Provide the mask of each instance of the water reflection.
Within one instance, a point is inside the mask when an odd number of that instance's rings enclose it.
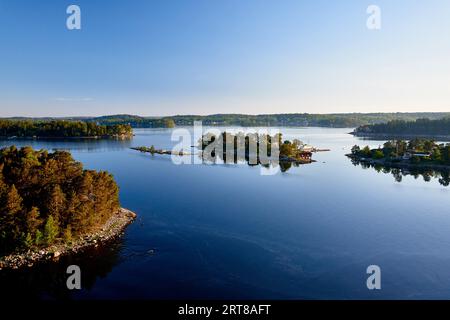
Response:
[[[18,147],[26,146],[30,146],[36,149],[40,149],[44,144],[46,149],[52,151],[59,150],[83,152],[113,151],[119,151],[130,148],[132,145],[132,139],[123,140],[113,139],[39,139],[14,139],[12,140],[0,140],[0,149],[8,146],[15,145]]]
[[[252,157],[247,153],[241,154],[237,152],[231,153],[232,154],[227,156],[225,152],[222,154],[218,153],[217,156],[214,151],[210,154],[202,153],[200,151],[197,155],[202,162],[206,164],[224,164],[247,165],[251,167],[260,166],[268,170],[271,170],[279,166],[281,172],[286,172],[292,168],[297,168],[304,164],[310,163],[309,162],[273,160],[270,160],[266,158],[263,160],[257,155]],[[309,161],[314,162],[314,159]]]
[[[386,166],[379,164],[372,164],[364,161],[360,161],[356,159],[351,159],[352,164],[356,166],[360,166],[364,169],[374,168],[377,172],[387,174],[392,174],[396,182],[402,182],[404,176],[412,176],[416,179],[421,177],[425,182],[429,182],[433,180],[438,180],[439,183],[444,186],[450,186],[450,170],[436,170],[424,168],[399,168]]]
[[[117,239],[96,248],[91,248],[81,253],[61,258],[58,263],[48,262],[42,263],[32,268],[27,268],[19,270],[3,270],[0,274],[0,286],[2,289],[0,295],[1,299],[59,299],[57,300],[74,298],[74,294],[79,294],[80,292],[68,290],[66,284],[67,279],[70,275],[66,273],[67,267],[71,265],[78,265],[82,271],[81,284],[82,288],[81,293],[91,290],[95,285],[98,279],[105,278],[120,261],[121,259],[119,254],[123,246],[121,239]]]

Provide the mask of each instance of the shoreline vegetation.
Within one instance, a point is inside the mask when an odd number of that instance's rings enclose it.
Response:
[[[134,128],[172,128],[176,126],[192,126],[195,121],[201,121],[204,126],[232,126],[255,127],[281,126],[294,127],[317,127],[348,128],[389,122],[393,120],[412,121],[422,118],[427,118],[431,120],[435,120],[450,117],[450,112],[420,112],[418,113],[345,113],[323,114],[294,113],[286,114],[262,114],[258,115],[240,114],[185,115],[178,115],[163,117],[146,117],[134,115],[123,114],[94,117],[39,118],[6,118],[13,121],[62,121],[69,122],[73,121],[98,124],[99,125],[128,125]]]
[[[425,180],[430,176],[435,176],[440,175],[440,183],[447,187],[450,183],[449,177],[450,167],[450,143],[444,144],[445,143],[438,144],[433,140],[421,139],[417,138],[409,141],[399,140],[388,141],[378,148],[372,149],[366,145],[364,148],[356,145],[352,147],[351,153],[346,155],[350,158],[355,165],[361,164],[367,167],[374,167],[377,171],[382,170],[388,172],[392,169],[400,169],[404,171],[393,171],[394,176],[400,174],[423,175]],[[397,181],[400,178],[396,177]]]
[[[133,135],[133,131],[130,125],[126,124],[108,125],[100,125],[96,123],[77,121],[53,120],[40,121],[24,120],[0,120],[0,137],[4,139],[92,139],[130,139]]]
[[[92,237],[108,239],[119,232],[135,215],[119,206],[119,189],[112,175],[103,171],[84,170],[81,163],[74,160],[69,152],[63,151],[49,152],[45,150],[36,151],[29,147],[18,148],[11,146],[0,150],[0,259],[5,266],[29,264],[33,261],[38,261],[47,257],[49,252],[65,253],[85,247]],[[107,234],[96,233],[103,229]],[[115,226],[111,230],[108,226]]]
[[[134,221],[137,215],[133,212],[124,208],[120,208],[118,212],[114,213],[107,222],[103,226],[92,232],[85,235],[80,238],[69,243],[60,243],[52,245],[48,247],[37,250],[28,250],[7,255],[0,258],[0,270],[13,269],[18,269],[24,267],[32,267],[37,264],[48,261],[57,261],[62,257],[73,254],[77,254],[92,247],[97,247],[106,243],[122,235],[125,228]]]
[[[425,118],[412,121],[397,120],[376,124],[360,126],[350,133],[355,136],[376,139],[390,140],[395,139],[401,139],[412,140],[416,138],[440,140],[441,141],[450,141],[450,117],[432,120]]]

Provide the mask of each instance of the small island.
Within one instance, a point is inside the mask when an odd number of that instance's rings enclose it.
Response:
[[[204,134],[198,142],[198,151],[197,156],[201,157],[203,161],[210,162],[214,162],[217,158],[228,163],[237,163],[241,161],[245,161],[250,165],[258,165],[269,166],[268,162],[273,161],[272,157],[272,146],[276,142],[279,147],[278,160],[283,171],[288,170],[292,165],[297,166],[303,164],[308,164],[314,162],[312,156],[314,152],[329,151],[328,149],[318,149],[312,146],[308,145],[297,139],[291,140],[284,140],[281,133],[271,136],[267,134],[257,134],[255,133],[245,134],[241,132],[234,135],[223,131],[221,134],[217,136],[210,133]],[[189,156],[196,154],[188,151],[180,150],[175,151],[155,148],[153,145],[149,147],[142,146],[130,148],[144,153],[164,155]],[[266,150],[264,152],[268,155],[264,156],[260,154],[262,141],[266,142]]]
[[[107,138],[122,139],[130,139],[133,135],[132,127],[128,124],[101,125],[92,122],[78,121],[54,120],[45,121],[41,120],[0,120],[0,137],[9,139],[20,138],[32,138],[37,139],[42,138],[47,139],[51,138],[72,139],[103,139]]]
[[[300,164],[306,164],[314,162],[312,159],[313,152],[322,151],[308,145],[297,139],[291,140],[283,140],[282,134],[280,133],[274,135],[253,133],[245,134],[241,132],[234,134],[224,131],[218,136],[210,133],[204,134],[198,143],[200,151],[202,149],[204,159],[212,159],[216,157],[215,149],[209,150],[211,146],[214,146],[217,142],[222,144],[223,150],[223,154],[216,155],[226,161],[227,152],[231,151],[234,161],[239,161],[241,157],[248,161],[253,154],[260,164],[261,158],[266,155],[260,154],[261,150],[261,145],[264,141],[266,145],[266,153],[269,158],[272,154],[272,145],[277,144],[279,149],[278,160],[281,162],[288,162]],[[230,148],[232,150],[226,150]]]
[[[437,144],[434,140],[420,139],[417,138],[409,141],[400,140],[388,141],[378,148],[372,149],[368,146],[362,148],[356,145],[352,147],[351,154],[346,155],[354,161],[374,165],[381,165],[385,167],[413,169],[450,170],[450,144]]]
[[[69,152],[63,151],[49,153],[45,150],[36,151],[29,147],[18,148],[13,146],[0,150],[0,269],[30,266],[45,260],[56,259],[63,255],[74,253],[90,246],[94,246],[120,235],[123,230],[137,216],[132,212],[120,207],[117,185],[112,175],[106,172],[99,172],[83,169],[82,164],[74,160]]]
[[[383,147],[380,146],[372,150],[368,145],[361,149],[360,147],[356,145],[352,147],[351,154],[347,154],[348,157],[363,160],[386,164],[387,163],[408,166],[424,166],[440,168],[446,167],[450,168],[450,144],[438,144],[433,140],[421,139],[417,138],[409,141],[400,140],[388,141],[383,144]]]

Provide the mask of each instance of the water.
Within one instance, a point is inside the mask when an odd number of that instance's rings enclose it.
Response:
[[[175,144],[170,141],[171,130],[140,129],[132,141],[0,141],[0,145],[31,145],[35,148],[66,149],[87,168],[112,171],[119,185],[122,206],[137,212],[139,218],[127,229],[123,238],[102,248],[94,249],[80,256],[68,257],[55,264],[44,265],[29,271],[0,273],[3,291],[9,296],[74,299],[128,299],[132,298],[185,299],[247,298],[254,299],[387,299],[450,298],[450,187],[442,186],[434,177],[428,182],[407,175],[398,183],[392,175],[354,165],[345,156],[354,144],[377,146],[383,142],[363,141],[348,134],[352,129],[283,128],[285,138],[297,138],[315,146],[332,150],[314,155],[316,162],[270,176],[260,174],[260,168],[243,165],[174,165],[169,156],[144,154],[128,149],[132,146],[153,145],[158,148],[169,148]],[[83,290],[70,293],[65,287],[65,268],[70,264],[79,264],[82,270]],[[382,290],[369,291],[366,286],[366,268],[370,265],[380,265],[382,273]]]

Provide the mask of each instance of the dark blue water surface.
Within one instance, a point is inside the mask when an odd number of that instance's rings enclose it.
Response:
[[[243,165],[174,165],[169,156],[144,154],[128,149],[132,146],[153,145],[158,148],[169,148],[175,144],[171,139],[171,130],[144,129],[135,131],[136,135],[132,141],[1,141],[0,145],[31,145],[35,148],[66,149],[88,169],[105,170],[113,173],[119,185],[122,205],[136,212],[139,217],[126,231],[121,239],[102,248],[30,270],[9,273],[2,278],[13,294],[45,298],[104,299],[150,298],[167,299],[226,298],[327,299],[394,298],[410,299],[423,298],[450,298],[450,188],[442,185],[434,177],[428,182],[410,175],[397,182],[392,175],[353,165],[345,155],[355,143],[377,146],[383,142],[374,141],[366,142],[347,134],[352,129],[283,128],[285,138],[298,138],[317,147],[330,148],[330,152],[314,154],[315,163],[298,167],[275,175],[260,175],[260,168]],[[65,287],[65,268],[72,263],[81,265],[84,289],[70,293]],[[366,268],[370,265],[380,265],[382,273],[382,290],[371,291],[366,288]]]

